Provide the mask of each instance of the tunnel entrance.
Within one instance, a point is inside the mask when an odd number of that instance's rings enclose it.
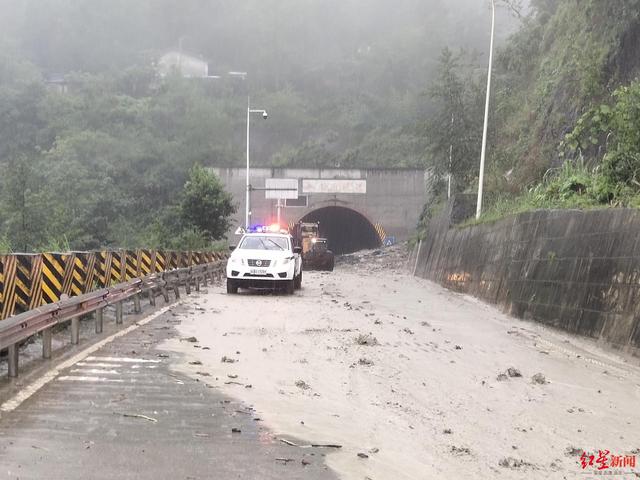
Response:
[[[329,247],[334,253],[339,254],[351,253],[359,250],[377,248],[382,244],[375,228],[368,219],[361,214],[349,208],[334,206],[329,206],[310,212],[301,219],[302,222],[319,222],[320,236],[328,238]]]

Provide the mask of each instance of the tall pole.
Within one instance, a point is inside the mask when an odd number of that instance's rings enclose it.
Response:
[[[281,219],[281,207],[282,209],[281,199],[277,199],[277,206],[276,204],[277,212],[277,224],[280,225]]]
[[[449,155],[449,168],[448,181],[447,198],[450,199],[451,197],[451,187],[452,175],[451,171],[452,163],[452,150],[453,146],[451,145],[450,144]]]
[[[264,119],[268,118],[266,110],[259,109],[251,109],[250,97],[248,95],[247,104],[247,124],[246,147],[246,199],[245,204],[246,208],[245,213],[245,225],[246,229],[249,229],[251,221],[251,191],[252,189],[250,183],[250,118],[252,113],[261,113]]]
[[[250,182],[249,171],[250,173],[250,116],[251,112],[250,107],[250,97],[248,97],[247,104],[247,120],[246,125],[247,129],[246,134],[246,186],[245,219],[245,226],[248,230],[250,226]]]
[[[492,16],[491,33],[488,74],[486,97],[485,111],[483,133],[479,178],[476,219],[480,218],[482,211],[483,185],[486,153],[488,122],[490,98],[490,94],[492,74],[493,50],[495,26],[495,0],[491,0],[492,8]]]
[[[447,198],[449,199],[451,198],[451,194],[452,172],[452,158],[453,146],[451,142],[449,152],[449,170],[448,179]],[[451,123],[451,135],[453,135],[454,115],[452,112]]]

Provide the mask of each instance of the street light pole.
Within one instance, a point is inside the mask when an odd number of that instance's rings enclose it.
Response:
[[[282,204],[281,199],[277,199],[276,210],[277,208],[277,224],[280,225],[281,219],[281,212]]]
[[[451,196],[452,173],[452,162],[453,146],[451,142],[449,150],[449,167],[448,182],[447,195],[447,199],[450,200]],[[454,115],[452,112],[451,121],[451,134],[453,134],[454,119]]]
[[[476,219],[480,218],[482,211],[483,187],[486,152],[487,135],[490,98],[490,94],[492,74],[493,50],[495,26],[495,0],[491,0],[492,10],[491,37],[490,44],[489,61],[487,85],[485,110],[483,132],[479,179],[477,204]]]
[[[250,207],[251,199],[250,170],[250,118],[252,113],[258,113],[262,114],[263,118],[267,119],[268,115],[265,109],[251,109],[250,98],[248,96],[247,105],[247,125],[246,148],[246,186],[245,219],[245,228],[249,230],[251,219],[251,211]]]
[[[246,131],[246,191],[245,214],[245,228],[249,230],[250,224],[250,172],[250,115],[251,111],[250,106],[250,97],[248,96],[247,110]]]

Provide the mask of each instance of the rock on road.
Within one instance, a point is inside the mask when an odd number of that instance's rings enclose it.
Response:
[[[276,435],[288,435],[312,443],[341,444],[343,448],[327,455],[327,463],[341,478],[383,480],[449,478],[484,479],[586,478],[578,460],[582,451],[638,452],[640,445],[640,369],[595,347],[588,341],[545,329],[537,324],[513,319],[482,303],[405,274],[402,258],[370,255],[348,257],[333,273],[305,272],[304,289],[291,296],[242,291],[239,295],[226,295],[221,287],[210,288],[207,294],[191,300],[178,328],[182,337],[197,337],[198,343],[192,346],[173,338],[162,347],[185,354],[199,365],[181,364],[180,373],[196,377],[204,371],[224,393],[250,404]]]

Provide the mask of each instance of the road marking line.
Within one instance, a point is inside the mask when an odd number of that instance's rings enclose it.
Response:
[[[100,369],[92,368],[94,369],[77,368],[73,368],[75,369],[71,369],[70,373],[78,373],[99,374],[113,374],[117,375],[121,373],[116,370],[110,370]]]
[[[119,365],[112,363],[107,363],[85,362],[79,362],[75,365],[78,366],[86,367],[103,368],[111,368],[118,367],[118,366],[122,367],[124,365]]]
[[[162,361],[158,360],[146,359],[130,358],[124,357],[120,358],[116,357],[108,357],[92,356],[85,359],[89,361],[114,362],[118,363],[122,362],[127,363],[159,363]]]
[[[124,383],[124,380],[120,379],[110,379],[105,377],[89,376],[60,376],[57,381],[74,381],[97,382],[120,383]]]
[[[0,412],[10,412],[17,408],[19,405],[60,374],[62,370],[72,367],[78,362],[87,359],[91,355],[109,343],[118,338],[123,336],[152,321],[166,312],[178,303],[174,303],[164,307],[155,313],[112,335],[91,346],[69,359],[61,363],[47,372],[40,378],[17,393],[14,397],[0,405]],[[102,360],[101,356],[94,358]]]

